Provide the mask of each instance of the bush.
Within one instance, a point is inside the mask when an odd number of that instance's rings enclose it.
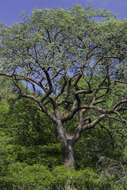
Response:
[[[41,165],[37,164],[31,166],[26,164],[17,162],[18,163],[11,164],[8,169],[8,177],[7,175],[4,179],[3,177],[4,182],[9,189],[14,189],[37,190],[50,190],[51,188],[52,182],[53,184],[54,179],[50,171],[45,167]]]

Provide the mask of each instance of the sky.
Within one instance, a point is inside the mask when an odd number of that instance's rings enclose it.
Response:
[[[84,7],[91,5],[95,7],[96,9],[99,8],[103,8],[114,13],[116,15],[121,19],[127,18],[127,0],[0,0],[0,22],[4,23],[8,25],[11,25],[17,22],[21,21],[21,13],[30,14],[31,14],[32,10],[36,8],[40,9],[47,8],[59,7],[64,8],[70,8],[76,4],[80,4]]]

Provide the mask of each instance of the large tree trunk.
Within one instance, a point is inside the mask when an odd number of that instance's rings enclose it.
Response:
[[[57,130],[58,134],[61,144],[63,155],[64,164],[65,166],[70,168],[74,167],[74,160],[73,151],[73,147],[72,138],[71,140],[70,136],[68,136],[64,128],[63,129],[63,125],[61,121],[60,120],[58,121]]]
[[[64,160],[64,166],[68,168],[74,168],[75,167],[74,162],[73,150],[73,146],[71,142],[71,141],[68,140],[67,143],[66,147],[62,147],[63,151],[64,156],[63,154]],[[69,180],[68,179],[65,183],[64,189],[67,190],[74,190],[75,188],[74,184]]]
[[[68,168],[74,168],[74,163],[73,148],[72,138],[71,137],[67,135],[66,131],[63,127],[63,125],[61,121],[59,120],[58,119],[57,126],[57,130],[58,134],[61,144],[63,155],[64,166]],[[64,189],[67,190],[74,190],[74,185],[69,182],[71,181],[67,180],[65,183]]]
[[[61,149],[63,149],[64,163],[65,166],[70,168],[74,168],[74,160],[73,151],[73,147],[70,141],[67,141],[67,145],[66,146]]]

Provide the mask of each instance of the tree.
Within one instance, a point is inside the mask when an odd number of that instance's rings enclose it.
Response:
[[[73,147],[83,132],[92,128],[100,124],[101,121],[114,120],[121,122],[125,125],[127,125],[126,115],[127,107],[127,99],[126,94],[122,95],[116,94],[113,99],[114,92],[113,89],[117,87],[117,85],[121,84],[126,87],[127,82],[125,77],[127,65],[126,64],[127,42],[126,21],[117,19],[107,12],[102,10],[95,11],[91,8],[85,9],[78,5],[77,5],[71,9],[73,10],[54,9],[34,10],[31,16],[27,17],[24,17],[24,21],[11,26],[2,26],[0,33],[0,75],[8,78],[12,80],[19,92],[20,96],[30,99],[36,102],[40,110],[43,112],[55,123],[62,149],[64,161],[64,165],[68,167],[74,167]],[[73,130],[73,134],[68,133],[67,122],[72,121],[73,118],[75,121]],[[120,78],[116,77],[116,72],[117,74],[120,68],[123,74]]]

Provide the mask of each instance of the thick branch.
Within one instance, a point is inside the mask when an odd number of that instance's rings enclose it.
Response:
[[[46,113],[47,116],[55,123],[57,123],[57,118],[50,112],[49,112],[48,108],[47,108],[42,104],[39,102],[39,105],[41,109],[44,113]]]
[[[118,108],[118,106],[120,106],[122,104],[127,103],[127,98],[121,100],[114,106],[114,110]]]

